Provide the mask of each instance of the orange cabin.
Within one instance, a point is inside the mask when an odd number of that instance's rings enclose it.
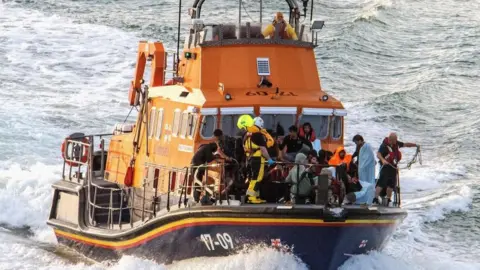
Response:
[[[186,40],[179,62],[174,64],[174,76],[166,86],[165,80],[168,74],[166,61],[170,58],[161,43],[140,42],[137,58],[137,64],[129,95],[130,105],[140,106],[137,121],[131,132],[119,132],[111,138],[107,160],[105,178],[110,181],[123,183],[129,166],[133,172],[133,186],[141,187],[145,178],[154,175],[145,164],[155,164],[175,169],[179,169],[189,165],[195,151],[200,145],[213,140],[213,131],[220,127],[226,135],[235,136],[238,131],[236,125],[238,118],[244,114],[263,117],[267,129],[281,126],[287,136],[289,126],[310,122],[319,141],[317,145],[323,149],[332,151],[343,144],[345,110],[341,102],[330,96],[321,88],[314,51],[316,44],[313,26],[311,36],[292,20],[291,24],[297,29],[299,40],[266,39],[259,36],[261,26],[241,25],[239,30],[235,25],[205,25],[196,17]],[[147,61],[151,61],[151,77],[148,90],[142,92],[143,74]],[[168,183],[165,181],[159,185],[159,190],[166,191]]]

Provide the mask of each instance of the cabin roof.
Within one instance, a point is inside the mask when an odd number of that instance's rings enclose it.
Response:
[[[311,91],[306,92],[301,90],[295,91],[282,91],[280,88],[277,96],[275,88],[253,88],[251,89],[230,91],[225,90],[222,95],[218,90],[204,90],[203,92],[207,100],[205,104],[206,107],[218,107],[216,106],[227,107],[260,106],[291,107],[293,106],[298,107],[327,108],[344,109],[342,102],[322,91],[314,93]],[[233,100],[227,101],[225,97],[226,94],[230,94]],[[328,95],[328,101],[322,101],[322,96]]]
[[[202,107],[205,103],[206,99],[202,91],[196,88],[188,89],[186,87],[179,85],[171,85],[167,86],[162,86],[154,87],[150,88],[148,94],[150,98],[160,98],[173,101]]]
[[[285,91],[279,90],[277,95],[275,88],[255,88],[243,90],[228,91],[224,91],[223,95],[217,90],[201,90],[197,88],[188,89],[180,85],[173,85],[169,86],[163,86],[153,87],[149,89],[149,98],[160,98],[173,101],[200,107],[235,107],[256,106],[269,107],[267,106],[278,107],[300,107],[321,108],[344,109],[342,103],[338,100],[324,92],[320,90],[317,95],[311,91]],[[233,99],[228,101],[225,97],[226,94],[230,94]],[[323,102],[322,98],[324,95],[328,95],[328,100]]]

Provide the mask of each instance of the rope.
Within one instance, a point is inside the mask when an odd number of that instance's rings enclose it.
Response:
[[[420,147],[418,144],[417,147],[416,152],[411,161],[407,163],[406,167],[399,169],[406,169],[410,170],[412,165],[418,162],[419,162],[420,165],[422,165],[422,159]]]
[[[247,15],[252,21],[254,23],[256,23],[256,21],[252,18],[248,12],[245,7],[245,4],[243,2],[245,1],[241,0],[241,4],[244,10]]]
[[[132,106],[128,114],[123,122],[123,123],[127,123],[126,122],[131,113],[134,108],[136,108],[136,106]],[[138,113],[138,109],[137,107],[137,111]]]

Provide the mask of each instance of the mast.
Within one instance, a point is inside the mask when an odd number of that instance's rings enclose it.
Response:
[[[311,5],[310,12],[311,10],[310,19],[310,24],[312,22],[313,18],[313,14],[314,4],[314,0],[311,0]]]
[[[180,44],[180,39],[181,15],[182,0],[179,0],[178,20],[177,39],[177,45],[176,58],[177,56],[176,63],[176,75],[178,78],[178,70],[180,58],[179,56]]]
[[[242,4],[242,0],[239,0],[239,4],[238,11],[239,11],[238,16],[238,21],[237,34],[238,32],[237,37],[237,39],[240,39],[241,30],[240,32],[241,24],[241,12]]]
[[[262,25],[262,20],[263,6],[263,0],[260,0],[260,25]]]

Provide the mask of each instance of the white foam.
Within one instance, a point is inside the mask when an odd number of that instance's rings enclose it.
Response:
[[[380,10],[387,7],[391,7],[392,5],[392,1],[388,0],[375,0],[371,1],[365,1],[362,5],[360,13],[357,17],[356,19],[363,19],[368,20],[379,17],[378,16],[379,10]]]
[[[459,269],[471,270],[480,269],[480,264],[477,262],[459,262],[447,257],[438,256],[437,254],[426,254],[419,250],[417,251],[417,255],[412,258],[407,258],[396,256],[387,255],[386,253],[373,252],[367,255],[361,255],[355,256],[348,260],[339,270],[397,270],[415,270],[419,269],[426,270],[436,270]]]
[[[123,256],[116,264],[108,268],[108,270],[134,270],[138,269],[151,270],[165,270],[167,269],[164,265],[160,265],[152,261],[139,258],[131,256]]]
[[[449,213],[456,212],[466,212],[471,210],[471,206],[473,198],[473,194],[471,189],[467,186],[461,186],[457,192],[448,196],[428,203],[429,209],[425,215],[425,221],[431,222],[440,220],[445,219],[445,215]]]
[[[175,263],[167,268],[169,269],[176,270],[190,270],[202,269],[221,270],[252,269],[273,270],[280,269],[285,270],[289,269],[296,270],[307,269],[307,267],[293,255],[281,252],[268,248],[256,246],[242,253],[226,257],[204,258],[197,258]]]
[[[0,204],[3,205],[0,215],[0,223],[4,223],[14,227],[18,227],[29,226],[36,234],[39,240],[54,241],[53,234],[49,233],[47,228],[46,221],[50,209],[52,192],[51,184],[60,178],[60,171],[58,166],[49,166],[40,163],[36,163],[30,167],[23,168],[18,164],[14,164],[7,168],[0,168],[0,183],[5,187],[0,189]]]

